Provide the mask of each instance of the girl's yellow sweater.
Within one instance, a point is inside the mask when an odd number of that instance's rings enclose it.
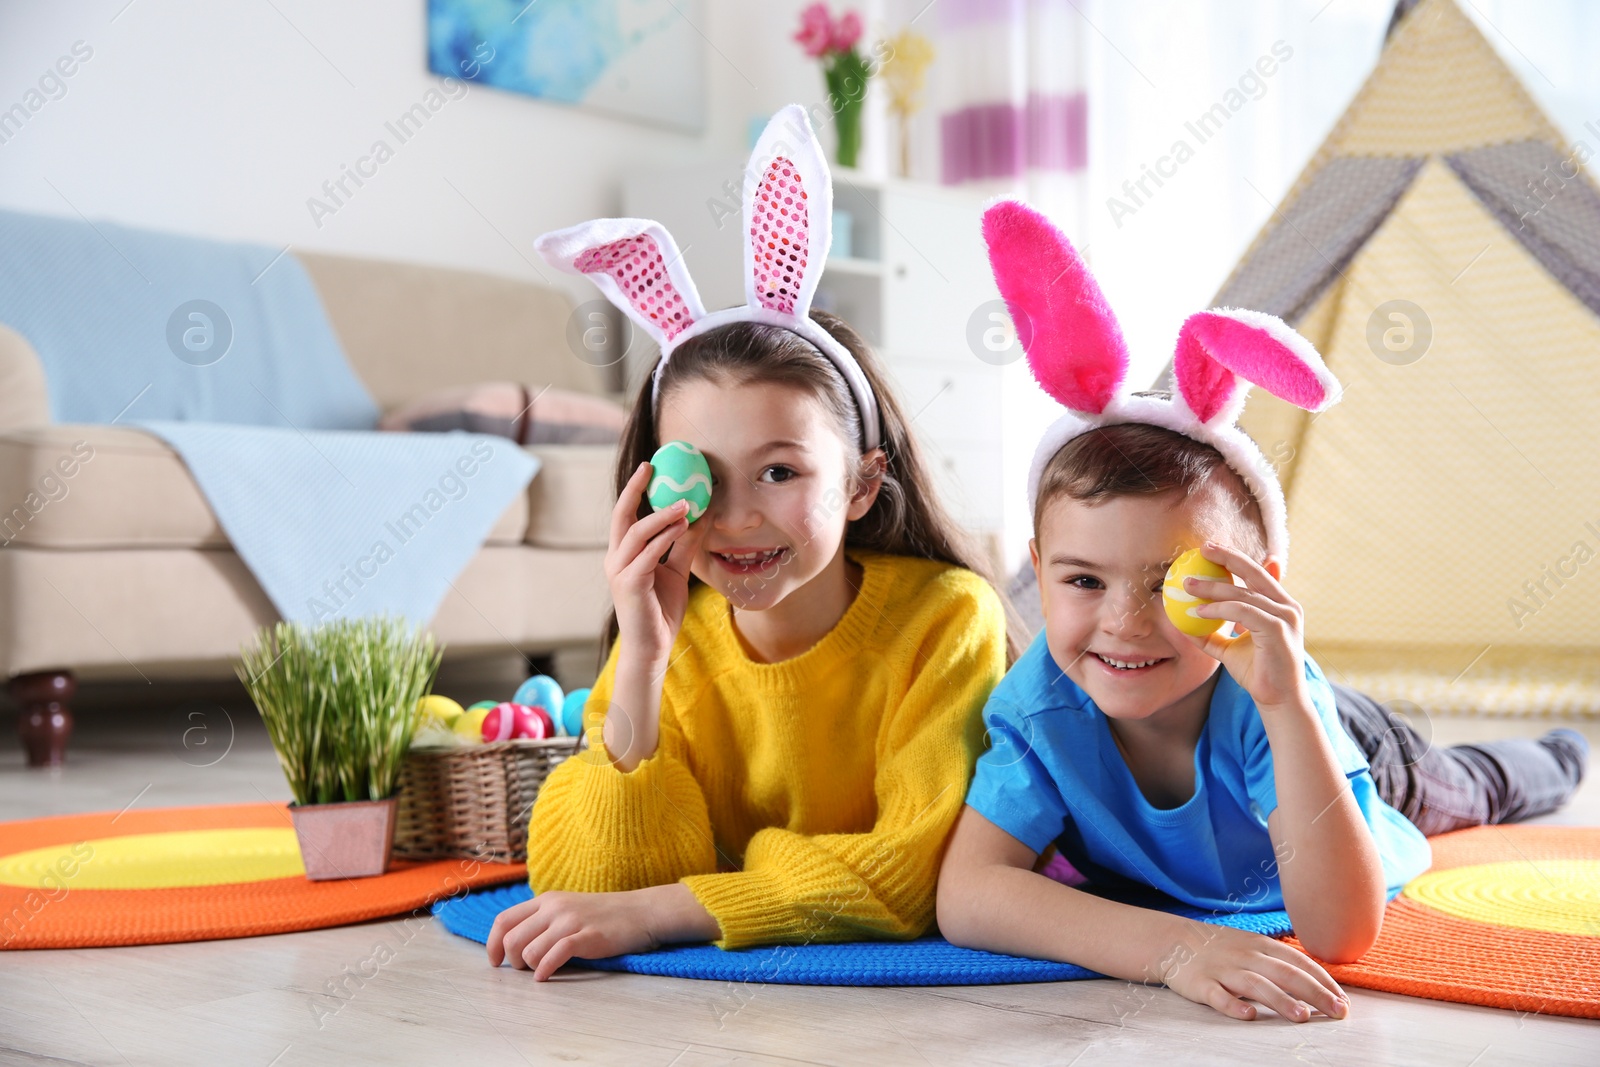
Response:
[[[538,796],[529,825],[529,878],[534,891],[623,891],[682,880],[720,925],[724,949],[767,943],[918,937],[930,927],[942,848],[962,806],[981,737],[981,708],[1005,671],[1005,626],[999,598],[984,580],[970,571],[937,562],[848,549],[865,572],[857,596],[836,627],[803,655],[771,665],[750,660],[733,628],[729,602],[707,586],[694,589],[663,685],[659,748],[628,773],[610,763],[601,733],[613,683],[616,647],[589,699],[584,715],[589,748],[553,770]]]

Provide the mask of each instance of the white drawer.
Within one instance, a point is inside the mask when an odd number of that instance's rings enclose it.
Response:
[[[970,364],[952,361],[920,362],[898,361],[890,364],[889,372],[913,431],[919,439],[937,441],[949,446],[974,442],[998,447],[1001,440],[1002,396],[1002,370],[973,360]]]
[[[1001,461],[1003,451],[997,446],[934,442],[924,438],[919,441],[923,448],[925,461],[932,470],[941,497],[954,518],[970,530],[998,530],[1002,528],[1004,516]]]
[[[885,306],[883,342],[888,347],[911,358],[950,358],[968,354],[967,332],[969,321],[981,305],[997,296],[982,235],[980,201],[965,197],[952,197],[933,190],[914,190],[896,187],[885,193],[883,244]]]

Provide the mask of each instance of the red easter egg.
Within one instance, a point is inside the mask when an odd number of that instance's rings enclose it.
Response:
[[[516,720],[516,713],[520,706],[509,703],[500,703],[489,709],[482,722],[482,734],[485,742],[495,742],[508,740],[515,736]]]
[[[528,706],[514,703],[510,705],[512,709],[512,736],[517,739],[525,739],[532,736],[530,732],[538,729],[537,720]]]
[[[544,739],[556,736],[556,731],[553,719],[544,707],[535,705],[526,707],[529,721],[526,732],[517,735],[533,739]]]

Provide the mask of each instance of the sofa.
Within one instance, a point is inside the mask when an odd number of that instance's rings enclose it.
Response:
[[[20,711],[20,731],[32,765],[60,763],[71,727],[71,700],[78,681],[230,678],[240,644],[280,616],[235,552],[181,459],[158,438],[129,426],[52,424],[46,380],[37,357],[24,337],[0,323],[0,673]],[[571,304],[563,294],[543,286],[471,272],[324,254],[294,253],[310,275],[351,365],[383,411],[446,387],[498,379],[605,395],[605,371],[574,356],[566,340]],[[494,528],[443,600],[429,628],[452,660],[514,650],[533,657],[595,641],[609,605],[603,571],[614,457],[611,445],[534,445],[543,467]]]

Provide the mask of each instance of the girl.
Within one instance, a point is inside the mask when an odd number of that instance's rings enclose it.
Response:
[[[1007,665],[1006,629],[1000,600],[935,497],[907,423],[865,343],[843,321],[808,308],[829,240],[830,196],[826,166],[800,108],[778,114],[756,148],[745,207],[747,307],[706,315],[666,232],[653,222],[606,220],[541,238],[539,249],[556,265],[588,274],[663,347],[653,380],[642,388],[623,438],[606,569],[615,608],[610,652],[586,708],[589,749],[555,769],[540,792],[529,827],[531,901],[500,914],[487,941],[490,962],[530,968],[544,981],[571,957],[597,958],[686,941],[715,941],[721,946],[919,936],[932,924],[939,853],[961,806],[978,745],[978,712]],[[710,464],[714,488],[708,509],[691,523],[682,502],[653,514],[644,503],[654,449],[672,439],[696,443]]]

